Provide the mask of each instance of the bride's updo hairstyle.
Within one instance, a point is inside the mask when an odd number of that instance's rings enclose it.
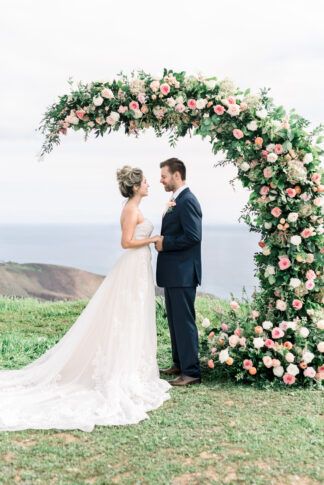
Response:
[[[141,183],[143,179],[143,173],[141,169],[137,168],[133,168],[127,165],[117,170],[117,179],[119,186],[120,191],[123,196],[127,198],[132,198],[134,195],[134,188],[140,187]]]

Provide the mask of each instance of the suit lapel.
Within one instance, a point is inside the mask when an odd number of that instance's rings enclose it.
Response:
[[[181,199],[181,197],[185,195],[186,193],[190,192],[189,186],[182,191],[180,193],[176,198],[175,201],[177,204],[177,201]],[[161,232],[163,232],[166,220],[167,214],[167,213],[163,216],[162,221]]]

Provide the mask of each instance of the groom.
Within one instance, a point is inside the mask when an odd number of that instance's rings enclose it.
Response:
[[[199,202],[186,185],[186,168],[183,162],[176,158],[170,158],[160,164],[161,172],[161,182],[167,192],[174,192],[162,220],[161,239],[154,244],[158,252],[157,265],[157,285],[164,288],[167,316],[171,339],[173,364],[170,368],[160,370],[162,372],[171,375],[180,376],[170,381],[173,386],[183,386],[201,383],[201,378],[198,354],[198,333],[195,321],[195,310],[194,306],[197,285],[201,283],[201,250],[202,228],[202,214]]]

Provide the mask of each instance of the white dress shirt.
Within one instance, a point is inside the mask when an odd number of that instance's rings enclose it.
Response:
[[[176,198],[183,190],[187,188],[187,186],[185,183],[184,185],[179,187],[173,194],[172,199],[175,200]]]

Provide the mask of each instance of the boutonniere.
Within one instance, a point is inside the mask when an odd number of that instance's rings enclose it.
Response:
[[[176,202],[173,200],[169,200],[167,204],[166,213],[172,212],[173,211],[175,206],[176,206]]]

